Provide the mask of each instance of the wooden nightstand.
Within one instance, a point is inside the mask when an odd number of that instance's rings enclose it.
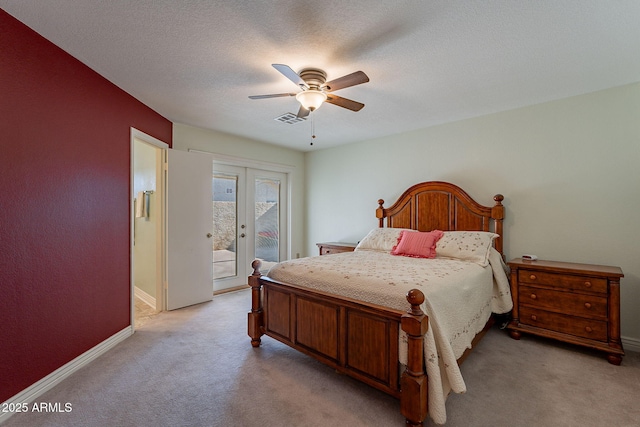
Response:
[[[354,250],[357,245],[356,243],[334,242],[327,242],[325,243],[317,243],[319,250],[319,255],[323,255],[332,254],[343,252],[350,252],[354,251]]]
[[[624,353],[620,338],[620,280],[624,275],[618,267],[547,261],[527,261],[520,259],[514,259],[508,263],[511,269],[511,289],[514,305],[512,319],[507,327],[512,338],[519,339],[524,332],[605,351],[609,362],[615,365],[620,365]]]

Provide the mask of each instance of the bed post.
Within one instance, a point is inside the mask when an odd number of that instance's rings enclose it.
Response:
[[[424,294],[415,288],[408,292],[406,297],[411,306],[410,310],[401,317],[401,328],[407,334],[408,344],[408,357],[407,366],[401,377],[401,394],[400,398],[401,412],[405,417],[407,426],[422,426],[428,410],[427,403],[427,376],[425,372],[424,351],[424,336],[428,329],[428,318],[419,306],[426,300]]]
[[[251,338],[251,345],[254,347],[259,347],[261,343],[261,339],[263,326],[263,311],[261,287],[260,279],[261,275],[260,271],[261,261],[256,259],[252,263],[253,273],[248,278],[248,283],[252,290],[252,305],[251,312],[248,313],[248,334]]]
[[[384,216],[385,216],[383,207],[384,201],[383,199],[379,199],[378,202],[379,206],[376,210],[376,216],[379,220],[379,228],[383,228],[384,226]]]
[[[503,230],[504,208],[505,207],[501,204],[505,197],[501,194],[497,194],[493,197],[495,204],[491,210],[491,216],[494,220],[494,232],[500,236],[495,240],[495,248],[504,258],[503,247]]]

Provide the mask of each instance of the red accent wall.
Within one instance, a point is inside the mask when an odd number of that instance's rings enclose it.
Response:
[[[130,325],[130,216],[130,128],[134,127],[171,145],[172,123],[131,96],[0,9],[0,402],[5,401],[106,339]]]

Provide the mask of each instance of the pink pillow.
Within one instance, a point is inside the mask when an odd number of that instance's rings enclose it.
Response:
[[[444,232],[439,230],[434,230],[430,232],[426,232],[408,231],[404,230],[400,234],[397,245],[393,247],[391,254],[411,257],[424,258],[436,258],[436,242],[443,236]]]

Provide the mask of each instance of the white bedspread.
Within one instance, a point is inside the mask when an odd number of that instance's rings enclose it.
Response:
[[[505,266],[497,251],[492,249],[487,267],[461,260],[446,258],[427,259],[393,256],[386,252],[360,251],[298,259],[280,263],[271,268],[267,276],[276,280],[405,311],[409,308],[405,293],[413,288],[420,289],[426,296],[422,309],[429,316],[429,327],[424,344],[426,369],[428,376],[429,415],[435,423],[442,424],[446,422],[445,400],[450,391],[465,393],[466,386],[456,361],[471,344],[474,337],[484,327],[492,312],[504,313],[513,308]],[[406,336],[401,331],[399,361],[406,364],[407,358]]]

